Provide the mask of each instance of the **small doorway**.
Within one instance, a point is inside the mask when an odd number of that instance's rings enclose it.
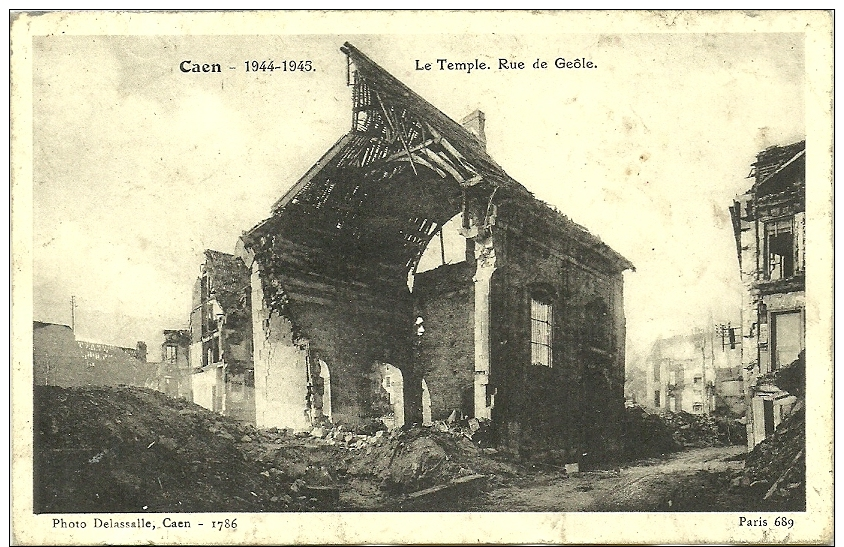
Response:
[[[432,425],[431,398],[427,383],[426,383],[425,379],[422,379],[422,414],[423,426],[428,426]]]
[[[765,432],[765,436],[766,438],[770,436],[774,433],[775,426],[774,425],[774,400],[763,400],[763,416]]]
[[[393,413],[392,427],[397,428],[404,425],[403,375],[400,369],[390,364],[384,364],[382,380],[382,387],[389,395],[389,404]]]

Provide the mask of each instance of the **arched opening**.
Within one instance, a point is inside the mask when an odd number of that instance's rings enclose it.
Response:
[[[448,264],[455,264],[466,260],[466,238],[459,233],[463,223],[463,213],[458,213],[445,223],[431,239],[423,252],[416,269],[417,274]]]
[[[331,385],[330,373],[328,365],[321,359],[319,360],[320,368],[320,377],[322,381],[323,388],[322,399],[322,415],[330,422],[332,418],[332,408]]]
[[[422,412],[423,426],[428,426],[432,425],[431,398],[427,383],[423,377],[422,382]]]
[[[400,369],[390,364],[384,364],[382,373],[381,386],[389,394],[389,404],[392,410],[392,415],[382,417],[382,421],[391,429],[403,426],[405,422],[404,411],[404,402],[403,375]]]
[[[466,238],[459,233],[463,222],[462,213],[458,213],[440,227],[430,240],[425,248],[415,269],[408,274],[408,287],[413,292],[414,279],[415,275],[421,273],[435,269],[444,265],[460,263],[466,261]]]

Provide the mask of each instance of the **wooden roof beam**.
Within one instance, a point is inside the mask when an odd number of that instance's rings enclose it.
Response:
[[[461,175],[453,165],[444,158],[428,148],[423,149],[423,151],[433,162],[447,172],[452,175],[457,182],[461,184],[465,182],[465,178]]]
[[[386,120],[394,132],[397,133],[399,138],[410,161],[410,165],[414,172],[418,177],[418,173],[408,146],[404,130],[403,128],[397,128],[395,123],[392,120],[387,110],[379,92],[376,89],[375,94],[379,102]]]

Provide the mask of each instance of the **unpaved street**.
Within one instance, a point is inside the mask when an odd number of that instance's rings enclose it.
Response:
[[[677,505],[676,499],[687,500],[697,498],[703,503],[712,496],[711,479],[715,474],[743,468],[743,461],[727,461],[745,451],[741,446],[721,447],[692,449],[671,455],[664,459],[643,460],[629,467],[588,471],[568,477],[563,473],[541,473],[512,482],[479,495],[459,510],[484,511],[525,511],[548,512],[598,511],[639,511],[690,510]],[[719,497],[728,494],[719,491]],[[695,493],[695,489],[706,490]]]

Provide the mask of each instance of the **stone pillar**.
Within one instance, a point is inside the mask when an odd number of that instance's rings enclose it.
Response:
[[[491,311],[490,301],[492,276],[496,268],[496,260],[491,236],[485,238],[477,237],[475,241],[475,252],[477,263],[476,273],[473,279],[475,288],[474,337],[474,353],[475,357],[474,378],[474,418],[490,419],[493,401],[487,404],[487,393],[490,370],[490,349]]]

